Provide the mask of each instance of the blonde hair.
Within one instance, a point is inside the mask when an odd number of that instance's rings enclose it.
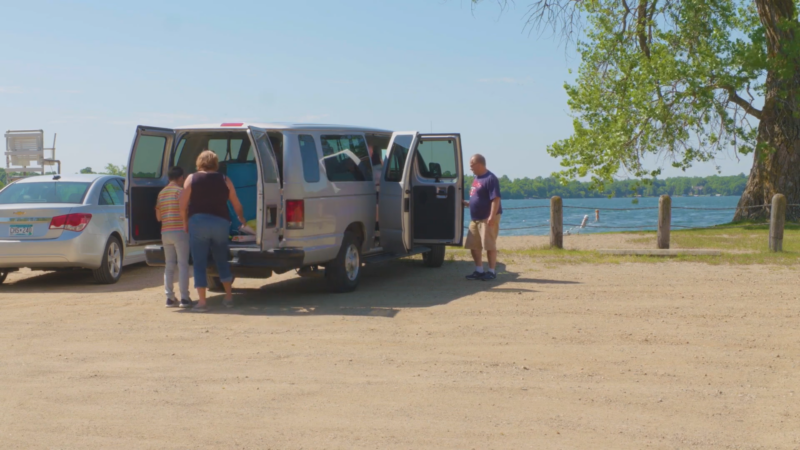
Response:
[[[217,154],[210,150],[203,150],[197,158],[196,162],[196,166],[198,170],[205,171],[217,171],[219,166],[219,160]]]

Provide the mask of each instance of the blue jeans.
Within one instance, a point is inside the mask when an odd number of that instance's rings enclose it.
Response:
[[[221,282],[231,282],[233,278],[231,272],[229,262],[229,234],[231,222],[216,216],[205,214],[195,214],[189,220],[188,224],[191,250],[193,261],[194,283],[195,288],[208,288],[207,275],[208,256],[210,251],[216,265]]]

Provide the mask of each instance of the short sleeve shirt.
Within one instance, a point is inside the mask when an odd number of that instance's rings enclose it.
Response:
[[[494,199],[501,197],[499,181],[493,173],[487,171],[484,175],[474,178],[470,191],[470,213],[472,220],[480,221],[488,219],[491,212],[491,204]],[[502,203],[498,210],[498,214],[502,214]]]
[[[157,206],[161,213],[162,221],[162,232],[184,231],[183,223],[179,207],[179,201],[183,188],[171,185],[164,188],[158,195]]]

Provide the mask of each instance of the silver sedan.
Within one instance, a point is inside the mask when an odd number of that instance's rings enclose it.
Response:
[[[48,175],[25,178],[11,183],[0,191],[0,283],[4,282],[8,273],[23,268],[38,270],[91,269],[98,283],[110,284],[118,281],[122,273],[123,266],[144,261],[143,247],[127,247],[127,224],[124,201],[124,177],[91,174],[87,175]]]

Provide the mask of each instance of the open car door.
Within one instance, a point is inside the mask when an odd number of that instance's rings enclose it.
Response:
[[[167,166],[175,138],[175,130],[143,126],[138,126],[128,162],[125,196],[125,215],[127,223],[127,240],[129,245],[135,245],[159,242],[161,238],[161,224],[156,220],[155,210],[158,194],[168,183]]]
[[[279,215],[282,210],[281,201],[281,191],[279,179],[279,172],[276,158],[269,139],[266,130],[255,127],[249,127],[249,133],[257,151],[258,168],[261,182],[257,186],[257,241],[263,250],[270,250],[278,247],[280,231],[279,226]]]
[[[417,138],[416,146],[413,152],[413,165],[410,169],[412,241],[414,245],[438,244],[449,245],[462,245],[464,222],[463,162],[460,135],[454,134],[420,134]]]
[[[416,146],[419,134],[413,130],[412,132],[399,132],[393,133],[388,146],[388,153],[383,172],[380,176],[379,214],[380,244],[384,251],[397,254],[404,254],[409,252],[413,245],[411,223],[411,204],[410,171],[413,158],[413,150]]]

